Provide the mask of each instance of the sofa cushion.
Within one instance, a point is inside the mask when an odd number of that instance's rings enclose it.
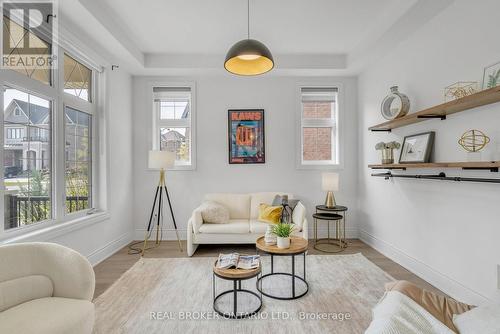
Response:
[[[275,206],[282,205],[283,201],[283,195],[276,195],[273,200],[272,204],[270,205]],[[296,199],[292,199],[288,198],[288,203],[287,203],[291,208],[293,210],[300,200]]]
[[[266,223],[256,220],[250,220],[250,233],[255,234],[263,235],[266,233],[267,227],[271,224]],[[293,231],[291,235],[303,237],[300,229],[296,226]]]
[[[205,201],[199,208],[201,212],[202,218],[204,223],[217,223],[215,224],[227,223],[229,220],[229,210],[223,205],[219,203],[212,201]]]
[[[271,205],[276,195],[288,195],[290,199],[293,198],[293,195],[285,193],[279,192],[262,192],[258,193],[254,193],[250,194],[251,198],[250,203],[250,219],[258,219],[259,215],[259,206],[262,202],[263,203]]]
[[[280,222],[283,209],[283,207],[281,206],[271,206],[267,204],[263,203],[262,202],[259,206],[259,215],[258,220],[267,223],[273,224],[277,224]]]
[[[292,220],[293,222],[296,226],[298,230],[302,230],[303,220],[304,222],[305,217],[306,209],[304,205],[300,202],[298,202],[293,211],[292,216]]]
[[[212,194],[207,194],[204,199],[208,201],[213,201],[223,205],[229,210],[230,219],[248,219],[250,214],[250,194],[242,194],[220,193],[214,193]]]
[[[47,276],[41,275],[32,275],[1,282],[0,283],[0,312],[1,312],[15,306],[34,299],[48,297],[52,297],[53,293],[53,283]]]
[[[421,306],[428,312],[452,330],[456,332],[457,330],[453,323],[453,315],[463,313],[472,309],[474,306],[459,302],[449,297],[431,292],[421,288],[410,282],[406,281],[396,281],[385,284],[386,291],[397,291],[409,297]]]
[[[250,233],[250,225],[248,220],[244,219],[231,219],[228,223],[222,224],[202,224],[199,228],[199,233],[216,234],[235,234]]]
[[[29,334],[35,333],[40,334],[87,334],[92,332],[94,321],[94,306],[90,301],[55,297],[37,299],[18,305],[0,313],[0,333]]]
[[[500,333],[500,303],[489,303],[478,307],[458,315],[456,313],[453,317],[453,323],[460,334],[473,334],[477,333],[486,334],[496,334]]]
[[[264,235],[266,232],[267,228],[270,224],[256,220],[250,220],[250,232],[254,234],[259,234]]]

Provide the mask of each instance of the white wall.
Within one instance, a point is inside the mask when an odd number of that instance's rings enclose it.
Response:
[[[499,158],[493,151],[500,140],[500,104],[478,108],[451,116],[445,121],[433,120],[395,130],[392,134],[368,132],[367,127],[384,121],[380,115],[380,103],[391,85],[397,84],[410,98],[413,112],[443,102],[443,87],[458,81],[481,81],[483,67],[500,60],[500,45],[498,37],[500,2],[493,0],[474,1],[458,0],[390,52],[387,56],[371,66],[359,78],[359,130],[360,138],[359,155],[360,159],[359,178],[360,234],[361,238],[454,297],[471,302],[479,302],[485,299],[500,299],[500,293],[497,289],[497,266],[500,262],[500,187],[494,184],[398,179],[389,181],[371,176],[367,164],[380,162],[380,155],[373,147],[378,141],[402,140],[403,136],[431,130],[436,131],[434,161],[466,161],[466,155],[456,142],[462,133],[470,129],[480,129],[492,137],[492,143],[484,154],[484,160]],[[449,175],[470,175],[486,177],[498,177],[497,173],[445,170]],[[436,173],[442,170],[410,170],[405,173]]]
[[[108,145],[107,149],[108,159],[108,210],[110,218],[56,238],[47,240],[65,245],[78,251],[89,258],[92,263],[96,264],[126,245],[132,240],[132,215],[133,209],[131,205],[133,200],[132,149],[132,102],[131,98],[132,78],[130,74],[120,69],[112,71],[107,67],[106,87],[107,121],[107,139]]]
[[[158,177],[157,172],[147,170],[147,153],[151,149],[152,114],[148,91],[148,82],[196,81],[197,100],[197,169],[193,171],[173,171],[167,174],[167,181],[176,217],[184,238],[187,221],[193,209],[199,205],[204,195],[211,192],[239,192],[280,191],[293,193],[304,202],[307,207],[310,221],[314,205],[323,203],[325,194],[321,190],[321,171],[297,170],[295,162],[295,142],[297,99],[297,83],[343,83],[345,96],[345,168],[341,172],[341,191],[336,195],[338,203],[347,205],[350,209],[347,221],[351,236],[356,235],[357,230],[356,223],[356,176],[357,164],[355,152],[357,147],[356,90],[357,81],[352,78],[308,78],[264,76],[258,77],[238,77],[230,75],[183,78],[134,77],[134,114],[133,118],[134,146],[134,205],[135,239],[143,238],[153,199]],[[228,165],[227,123],[227,109],[260,108],[265,109],[266,153],[266,163],[262,165]],[[165,221],[166,228],[172,228],[170,220]],[[175,235],[170,233],[167,237],[171,238]]]

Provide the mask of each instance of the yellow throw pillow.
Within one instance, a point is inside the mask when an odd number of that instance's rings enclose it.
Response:
[[[264,222],[274,224],[278,224],[280,221],[281,216],[282,212],[282,206],[271,206],[267,204],[261,203],[259,206],[259,215],[258,220]]]

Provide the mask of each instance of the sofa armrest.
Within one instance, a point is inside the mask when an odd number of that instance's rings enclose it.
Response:
[[[190,220],[192,226],[193,232],[194,233],[196,234],[199,233],[199,228],[203,223],[203,219],[201,215],[201,211],[200,208],[196,208],[192,213]]]
[[[0,281],[5,281],[22,277],[36,275],[40,275],[48,277],[52,281],[53,287],[53,296],[76,299],[81,299],[91,301],[93,297],[95,285],[95,277],[93,268],[87,259],[76,251],[61,245],[50,243],[35,242],[33,243],[25,243],[11,244],[0,247],[0,267],[5,269],[0,272]]]
[[[306,218],[304,218],[302,226],[302,237],[307,240],[308,240],[308,222]]]

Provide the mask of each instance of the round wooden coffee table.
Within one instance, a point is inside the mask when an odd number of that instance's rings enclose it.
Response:
[[[258,268],[246,270],[242,269],[226,269],[217,267],[217,261],[214,262],[213,269],[213,308],[217,313],[226,318],[239,319],[254,315],[262,308],[262,292],[260,295],[253,291],[246,289],[242,289],[242,280],[246,280],[257,277],[257,284],[259,276],[261,273],[261,264]],[[238,312],[238,294],[248,294],[250,297],[255,296],[258,301],[257,307],[254,309],[247,312]],[[218,301],[227,294],[233,294],[233,304],[232,311],[225,312],[220,309],[218,305]],[[224,291],[216,295],[216,277],[226,280],[233,281],[233,289]]]
[[[306,253],[308,249],[308,242],[306,239],[299,237],[291,237],[290,247],[286,249],[279,248],[275,245],[267,245],[265,242],[265,237],[263,236],[256,240],[256,245],[257,251],[261,251],[270,254],[271,260],[271,269],[270,273],[261,276],[257,281],[257,289],[264,295],[271,298],[283,300],[290,300],[299,298],[307,294],[309,287],[306,278]],[[279,296],[269,291],[263,291],[263,281],[278,276],[291,276],[291,282],[290,294],[286,296]],[[292,263],[291,273],[285,272],[274,272],[274,256],[290,256],[292,259]],[[303,254],[303,277],[298,276],[295,271],[295,256]],[[303,286],[298,292],[297,282]]]

